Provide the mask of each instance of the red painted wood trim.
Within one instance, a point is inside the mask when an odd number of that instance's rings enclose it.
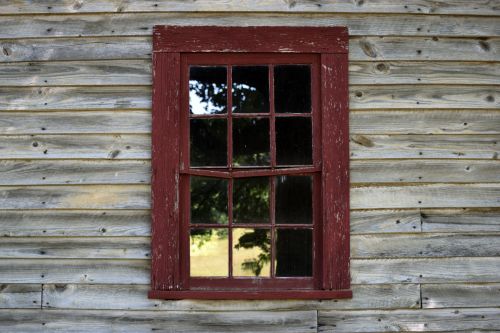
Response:
[[[153,290],[177,290],[181,289],[180,265],[179,256],[179,125],[180,53],[155,53],[153,57],[153,68],[152,141],[152,281]]]
[[[346,289],[350,288],[349,263],[349,141],[348,82],[348,59],[347,54],[322,54],[321,58],[322,66],[322,105],[323,109],[322,126],[322,144],[323,166],[322,176],[323,188],[323,289]]]
[[[153,30],[154,40],[153,48],[154,52],[288,52],[311,53],[348,53],[348,33],[346,27],[291,27],[275,26],[241,27],[201,26],[155,26]]]
[[[216,291],[208,290],[198,291],[194,290],[178,291],[163,291],[153,290],[148,293],[148,297],[152,299],[197,299],[220,300],[274,300],[297,299],[335,299],[352,298],[352,290],[337,290],[333,291],[327,290],[295,290],[273,291],[266,290],[264,291],[248,291],[244,290],[234,291]]]

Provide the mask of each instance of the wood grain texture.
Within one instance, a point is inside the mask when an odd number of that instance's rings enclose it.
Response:
[[[69,186],[37,186],[33,187],[15,186],[6,186],[0,187],[0,209],[150,209],[150,187],[146,185],[71,185]],[[477,184],[430,184],[399,186],[363,186],[351,188],[351,208],[356,209],[423,208],[451,208],[474,207],[500,207],[500,184],[494,183],[479,183]]]
[[[87,332],[92,331],[105,333],[124,332],[144,333],[153,331],[162,332],[189,332],[193,333],[214,332],[223,332],[229,329],[233,332],[255,333],[260,332],[285,332],[297,333],[316,332],[317,320],[316,311],[262,312],[185,312],[173,311],[169,312],[147,311],[93,311],[53,310],[49,311],[37,310],[18,310],[14,312],[3,310],[0,314],[0,322],[8,331],[27,332],[38,332],[42,330],[48,332]]]
[[[500,207],[500,184],[430,184],[428,185],[390,186],[367,186],[351,188],[351,207],[360,209],[375,208],[413,208],[417,207],[421,208],[466,207]]]
[[[0,39],[53,37],[104,36],[148,36],[152,34],[152,29],[155,25],[206,26],[214,25],[219,26],[290,26],[344,26],[349,27],[349,34],[353,36],[452,36],[456,37],[469,36],[482,36],[487,37],[500,35],[500,28],[497,23],[497,18],[484,16],[473,17],[463,16],[402,15],[394,14],[337,14],[323,13],[319,14],[267,13],[235,13],[231,14],[221,13],[137,13],[131,14],[122,13],[116,14],[46,15],[6,16],[2,17],[2,29],[0,33]]]
[[[500,232],[500,210],[496,209],[465,209],[455,210],[452,209],[448,210],[426,210],[422,211],[422,230],[426,232]]]
[[[133,236],[150,236],[150,212],[147,210],[83,210],[36,210],[32,211],[14,210],[9,210],[0,212],[0,236],[9,237],[38,237],[45,236],[49,237],[53,236],[64,237],[87,236],[93,237],[100,236],[120,236],[124,237]]]
[[[489,257],[468,258],[461,257],[455,258],[389,259],[381,259],[377,260],[369,259],[351,259],[352,283],[355,284],[401,283],[475,283],[500,282],[500,257]]]
[[[150,284],[150,260],[123,260],[91,259],[2,259],[0,262],[0,281],[11,284],[20,283],[37,283],[41,284],[50,283],[58,284],[63,283],[83,283],[118,284],[122,283],[133,284]]]
[[[422,310],[371,311],[354,311],[350,312],[342,311],[320,311],[318,317],[318,332],[419,332],[423,331],[427,332],[460,331],[496,331],[500,325],[500,310],[495,308],[465,309]]]
[[[496,109],[500,108],[500,90],[495,86],[446,86],[438,85],[418,86],[402,85],[396,86],[386,85],[378,85],[376,86],[350,86],[350,105],[352,110],[387,108],[413,108],[417,109],[428,108],[471,108]]]
[[[496,16],[500,15],[500,11],[495,2],[487,1],[478,1],[472,2],[464,0],[455,0],[451,2],[443,0],[436,1],[422,0],[371,0],[360,2],[354,2],[347,0],[316,0],[310,1],[300,0],[292,2],[288,1],[272,0],[261,1],[257,4],[250,0],[199,0],[193,3],[179,0],[170,0],[152,3],[146,0],[104,0],[76,3],[70,0],[62,0],[55,2],[51,0],[41,0],[34,2],[27,2],[19,0],[0,3],[0,12],[7,14],[31,14],[42,13],[46,14],[61,13],[83,13],[106,12],[116,13],[131,12],[194,12],[198,11],[205,12],[287,12],[316,12],[323,13],[327,12],[364,13],[403,13],[444,15],[442,14],[486,15]]]
[[[421,232],[421,215],[419,210],[415,209],[409,209],[407,210],[351,210],[350,217],[351,235],[360,234],[393,233],[417,233]]]
[[[128,134],[120,135],[80,135],[69,134],[65,135],[44,135],[0,136],[0,148],[3,152],[3,159],[58,158],[68,159],[75,158],[106,159],[149,159],[151,154],[151,140],[149,135],[132,135]]]
[[[490,182],[495,183],[500,182],[500,162],[496,160],[433,160],[429,159],[425,160],[413,160],[355,160],[351,162],[351,184],[364,183],[473,183]]]
[[[0,68],[0,86],[63,86],[86,85],[151,85],[151,61],[144,59],[132,59],[130,60],[108,60],[49,62],[5,63]],[[497,63],[481,62],[400,61],[358,61],[349,63],[350,84],[463,84],[465,80],[471,85],[500,84],[500,67]]]
[[[151,239],[148,237],[87,237],[80,238],[74,237],[69,238],[49,237],[37,238],[33,237],[21,238],[12,238],[3,238],[0,244],[0,258],[51,258],[68,259],[72,258],[121,259],[138,259],[151,258],[150,250]]]
[[[0,160],[0,185],[37,185],[88,184],[150,184],[151,173],[149,161],[122,160],[97,160],[93,161],[85,160]]]
[[[350,113],[350,133],[353,134],[500,134],[500,112],[493,110],[451,109],[453,110],[427,110],[423,111],[411,110],[400,111],[390,110],[377,110],[355,111]]]
[[[351,258],[371,259],[390,258],[428,258],[451,257],[491,257],[500,256],[500,236],[496,234],[409,234],[397,235],[382,234],[378,235],[352,235],[351,240]],[[150,245],[151,241],[149,237],[85,237],[57,238],[47,237],[37,238],[33,237],[17,238],[4,238],[0,244],[0,258],[19,258],[28,259],[45,258],[68,259],[73,258],[110,259],[137,259],[150,258]]]
[[[137,87],[127,86],[108,86],[104,87],[48,87],[28,88],[24,87],[14,88],[0,88],[0,110],[58,110],[79,109],[83,110],[102,109],[149,109],[151,106],[151,91],[150,87],[142,86]]]
[[[150,187],[145,185],[92,185],[78,186],[48,186],[26,187],[0,187],[0,209],[94,209],[150,209]]]
[[[467,109],[433,110],[419,111],[412,109],[400,111],[394,110],[376,110],[352,111],[349,116],[350,134],[500,134],[500,112],[493,110]],[[91,134],[95,133],[118,134],[151,134],[151,112],[147,110],[84,111],[80,112],[68,111],[30,111],[20,111],[0,112],[0,134]]]
[[[351,258],[397,258],[412,257],[417,258],[436,257],[491,257],[500,256],[500,234],[430,234],[426,233],[418,235],[417,234],[405,235],[363,235],[351,237]]]
[[[35,309],[39,309],[41,306],[42,285],[38,284],[0,284],[0,309],[26,309],[30,308]]]
[[[351,159],[403,158],[426,159],[440,159],[444,158],[455,159],[468,159],[475,158],[496,160],[500,152],[500,135],[424,135],[351,135],[350,142]]]
[[[144,134],[151,134],[151,111],[96,111],[74,112],[60,111],[56,112],[50,111],[24,111],[22,112],[0,112],[0,134],[90,134],[94,133],[121,134],[137,133]]]
[[[350,85],[350,110],[395,109],[422,109],[426,108],[437,109],[455,109],[460,108],[493,109],[500,107],[500,92],[496,86],[482,86],[404,85],[398,86],[396,90],[393,85],[367,86]],[[149,109],[151,105],[151,89],[147,86],[110,86],[98,87],[0,87],[0,110],[66,110],[70,109],[85,110],[113,109],[117,110],[134,109]]]
[[[43,286],[44,301],[43,307],[49,309],[94,309],[137,310],[212,311],[283,311],[329,309],[371,309],[412,308],[419,307],[420,297],[420,287],[415,284],[368,285],[352,285],[354,296],[353,300],[333,300],[313,301],[309,300],[263,301],[216,301],[192,300],[170,301],[147,299],[148,285],[111,285],[53,284]]]
[[[491,284],[424,284],[421,286],[422,290],[422,306],[427,309],[436,308],[484,307],[494,307],[498,306],[498,300],[500,297],[500,284],[496,283]]]
[[[150,162],[146,160],[137,161],[133,160],[53,160],[49,159],[29,160],[17,160],[0,160],[0,185],[76,185],[99,184],[150,184],[151,172]],[[356,185],[368,183],[493,183],[499,183],[500,163],[495,160],[413,160],[387,160],[353,160],[350,164],[351,185]]]
[[[358,284],[445,283],[500,283],[500,257],[489,257],[461,258],[424,258],[386,259],[351,259],[351,266],[352,284]],[[150,281],[150,260],[106,259],[20,259],[4,259],[0,261],[0,280],[7,284],[26,283],[58,284],[62,283],[93,284],[137,284],[148,285]]]
[[[498,61],[500,52],[500,37],[480,38],[411,37],[367,36],[363,37],[351,37],[349,43],[349,61],[398,61],[402,60],[411,61],[435,60],[444,61]],[[68,38],[18,39],[0,40],[0,62],[37,61],[83,60],[130,59],[151,59],[152,46],[151,37],[125,37],[77,38]]]

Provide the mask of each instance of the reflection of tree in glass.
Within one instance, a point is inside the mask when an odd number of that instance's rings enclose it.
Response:
[[[268,66],[234,66],[232,71],[233,77],[233,89],[232,93],[233,99],[233,111],[239,113],[261,113],[269,111],[269,95],[268,72]]]
[[[233,163],[237,166],[246,166],[269,165],[270,161],[269,125],[269,119],[248,118],[246,119],[233,119]]]
[[[270,263],[270,237],[268,229],[255,229],[250,232],[246,232],[246,233],[239,237],[238,242],[235,246],[236,249],[244,248],[245,249],[252,249],[256,247],[260,248],[260,252],[257,258],[248,259],[241,263],[243,270],[251,271],[255,276],[259,276],[265,264]]]
[[[253,177],[251,178],[234,179],[233,196],[234,223],[267,223],[269,220],[270,211],[269,210],[269,177]]]
[[[226,67],[207,67],[195,66],[190,68],[189,91],[190,109],[190,113],[195,114],[217,114],[226,112],[227,89],[226,76]]]
[[[206,243],[211,240],[213,236],[216,236],[217,240],[223,240],[228,238],[228,230],[223,228],[217,229],[192,229],[190,233],[191,240],[192,244],[196,244],[197,247],[201,249],[204,245]]]
[[[227,162],[227,122],[223,119],[192,119],[190,127],[190,160],[191,166],[226,166]]]
[[[208,223],[227,224],[228,220],[227,209],[227,180],[208,177],[200,177],[192,176],[190,181],[191,193],[191,223],[196,224]]]

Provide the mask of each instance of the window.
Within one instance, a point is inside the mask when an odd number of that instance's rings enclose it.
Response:
[[[351,297],[349,271],[349,226],[347,29],[336,27],[196,27],[159,26],[154,29],[153,52],[152,253],[152,288],[148,297],[167,299],[322,299]]]

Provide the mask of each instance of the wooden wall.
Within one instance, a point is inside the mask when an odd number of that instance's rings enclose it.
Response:
[[[500,329],[500,36],[500,0],[262,0],[162,1],[140,0],[9,0],[0,2],[0,332],[179,332],[289,332],[494,331]],[[148,300],[150,241],[150,225],[151,33],[154,24],[275,25],[347,25],[350,31],[350,70],[352,213],[352,278],[354,299],[338,301],[218,301],[168,301]]]

